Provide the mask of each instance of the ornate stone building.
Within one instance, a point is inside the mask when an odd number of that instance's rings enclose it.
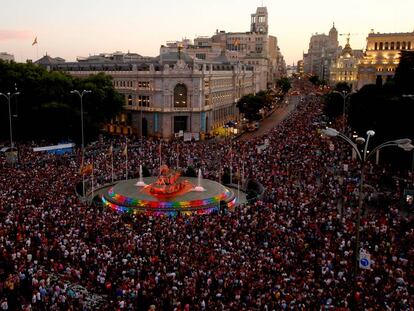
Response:
[[[329,81],[330,77],[330,69],[332,64],[337,58],[341,52],[341,48],[338,41],[338,32],[334,25],[333,26],[328,35],[324,34],[316,34],[311,37],[309,45],[308,53],[303,55],[304,67],[304,74],[310,74],[315,75],[319,77],[319,79]]]
[[[414,50],[414,32],[402,33],[375,33],[372,31],[367,38],[367,44],[364,58],[360,62],[359,68],[358,89],[367,84],[383,83],[392,78],[399,63],[400,51],[403,50]]]
[[[344,82],[351,86],[352,90],[357,90],[358,74],[358,67],[359,63],[363,57],[363,50],[353,50],[350,45],[349,38],[347,38],[347,43],[339,56],[336,61],[332,63],[330,70],[330,84],[333,86],[340,82]]]
[[[146,58],[128,53],[121,57],[120,53],[108,55],[93,56],[77,62],[58,62],[50,57],[44,57],[36,63],[52,70],[63,70],[76,77],[85,77],[102,71],[112,76],[114,87],[125,97],[125,108],[123,113],[107,126],[108,132],[118,134],[152,136],[167,138],[172,138],[176,133],[189,132],[202,136],[206,134],[214,134],[215,130],[229,121],[238,121],[239,115],[236,105],[237,101],[244,95],[255,92],[255,73],[253,67],[239,63],[233,63],[224,57],[211,61],[205,61],[194,59],[187,54],[180,51],[162,54],[155,58]]]
[[[282,54],[278,45],[277,38],[268,34],[268,12],[266,7],[258,7],[255,13],[251,14],[250,32],[232,32],[218,31],[211,37],[199,37],[194,39],[194,43],[187,39],[180,41],[167,42],[166,45],[161,46],[160,54],[177,51],[180,46],[184,51],[194,59],[209,60],[214,60],[223,55],[229,60],[233,62],[239,62],[243,64],[253,66],[256,74],[256,91],[263,90],[273,86],[276,80],[286,74],[286,65]]]

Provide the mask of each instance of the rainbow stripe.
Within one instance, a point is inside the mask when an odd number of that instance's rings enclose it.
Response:
[[[175,217],[180,213],[183,215],[194,215],[192,214],[203,215],[219,211],[220,204],[221,200],[227,202],[227,207],[231,209],[236,205],[236,199],[233,195],[232,192],[227,189],[222,193],[216,196],[207,199],[187,201],[161,201],[139,200],[123,196],[114,192],[114,188],[110,188],[108,192],[109,199],[102,195],[102,201],[104,205],[119,213],[144,214],[150,216],[162,216]]]
[[[165,209],[174,209],[193,208],[197,208],[209,206],[219,205],[221,201],[229,201],[232,197],[232,193],[227,189],[222,193],[216,196],[209,198],[200,200],[184,201],[157,201],[143,200],[135,199],[123,196],[114,192],[114,188],[113,187],[109,189],[108,194],[112,201],[121,206],[130,207]]]
[[[102,197],[103,204],[111,209],[116,212],[121,213],[128,213],[137,215],[138,214],[143,214],[147,216],[159,216],[176,217],[180,213],[187,216],[192,215],[205,215],[210,214],[214,212],[219,212],[219,206],[202,209],[186,210],[180,211],[182,210],[159,210],[149,209],[131,208],[120,206],[109,201]],[[235,202],[235,198],[234,200],[231,202]]]

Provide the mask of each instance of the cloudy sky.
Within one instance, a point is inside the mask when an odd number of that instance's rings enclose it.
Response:
[[[23,61],[40,57],[46,53],[54,57],[59,56],[72,61],[78,56],[85,56],[102,52],[129,51],[148,56],[155,56],[159,54],[159,47],[167,41],[198,36],[211,36],[216,29],[230,31],[248,31],[250,27],[250,14],[255,12],[257,6],[262,6],[262,0],[211,0],[207,1],[195,0],[154,0],[150,1],[134,0],[113,1],[107,0],[6,0],[1,4],[0,17],[0,52],[8,52],[14,54],[17,61]],[[281,50],[288,64],[296,61],[302,58],[302,52],[307,50],[310,36],[314,33],[328,33],[334,21],[339,33],[351,33],[351,44],[353,48],[364,48],[367,34],[373,29],[377,32],[414,32],[414,0],[349,0],[345,1],[325,0],[290,0],[286,1],[264,0],[263,4],[267,6],[269,14],[270,34],[277,36]],[[340,36],[340,44],[344,44],[346,36]],[[37,35],[38,45],[31,45]]]

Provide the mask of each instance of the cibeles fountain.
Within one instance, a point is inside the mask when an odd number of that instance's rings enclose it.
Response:
[[[236,204],[236,197],[232,190],[221,184],[215,181],[203,178],[201,169],[198,169],[198,177],[182,177],[180,173],[164,165],[160,167],[160,174],[156,177],[143,177],[142,170],[142,166],[140,166],[138,179],[134,179],[121,181],[110,187],[102,196],[102,200],[105,205],[116,211],[136,214],[141,213],[154,216],[175,216],[179,214],[208,214],[214,212],[218,212],[223,205],[230,209]]]

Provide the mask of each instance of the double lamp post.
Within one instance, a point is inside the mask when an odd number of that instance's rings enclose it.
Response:
[[[360,144],[365,144],[362,152],[361,153],[356,143],[355,143],[344,134],[333,128],[327,128],[322,130],[322,134],[331,137],[338,137],[347,142],[354,150],[360,163],[360,171],[359,194],[359,199],[357,211],[356,228],[355,260],[353,279],[353,295],[355,300],[355,296],[357,288],[357,279],[360,256],[360,222],[363,199],[363,192],[365,177],[365,168],[368,160],[381,149],[388,147],[397,147],[401,148],[405,151],[410,151],[414,149],[414,147],[411,143],[411,140],[407,138],[387,141],[377,146],[370,152],[368,151],[369,139],[376,134],[373,130],[368,130],[366,139],[359,137],[355,141]]]

